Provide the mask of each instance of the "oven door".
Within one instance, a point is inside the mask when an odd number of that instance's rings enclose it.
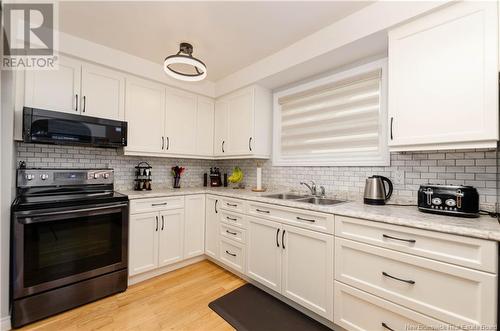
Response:
[[[13,236],[12,275],[13,295],[14,299],[37,293],[115,271],[127,268],[128,254],[127,250],[128,242],[128,202],[92,205],[17,212],[13,216]]]

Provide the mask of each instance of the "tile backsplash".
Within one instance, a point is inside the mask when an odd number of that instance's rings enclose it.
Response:
[[[479,190],[481,208],[494,211],[497,200],[497,150],[436,151],[403,153],[391,153],[391,166],[383,167],[272,167],[272,160],[202,160],[123,156],[119,150],[109,149],[17,143],[17,161],[26,161],[28,167],[48,167],[87,168],[109,167],[115,169],[115,185],[118,190],[133,189],[134,167],[141,161],[148,161],[153,166],[153,189],[172,187],[170,168],[175,165],[187,167],[181,183],[183,187],[201,187],[203,182],[203,173],[208,172],[210,167],[217,166],[229,173],[234,166],[240,166],[245,173],[244,182],[249,187],[254,186],[256,174],[255,168],[258,162],[263,168],[263,185],[269,188],[288,190],[305,190],[299,183],[303,181],[315,180],[317,184],[325,187],[328,195],[333,195],[340,199],[362,200],[365,178],[374,174],[382,175],[390,178],[394,185],[393,201],[397,202],[412,203],[416,202],[416,195],[419,185],[428,183],[441,184],[472,185]]]

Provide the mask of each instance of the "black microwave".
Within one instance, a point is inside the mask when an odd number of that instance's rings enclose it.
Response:
[[[33,108],[23,107],[23,141],[29,143],[43,143],[48,144],[71,145],[114,148],[123,147],[127,145],[127,122],[66,113]]]

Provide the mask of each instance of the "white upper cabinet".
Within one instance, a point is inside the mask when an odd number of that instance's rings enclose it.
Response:
[[[24,106],[43,109],[117,120],[123,120],[124,116],[125,88],[125,75],[116,71],[67,57],[61,56],[58,70],[48,70],[26,71],[25,76]]]
[[[90,116],[112,119],[116,119],[123,120],[124,116],[125,86],[125,79],[124,75],[118,72],[97,66],[88,64],[82,64],[82,74],[81,97],[80,101],[82,114]]]
[[[213,156],[214,138],[214,101],[211,99],[203,97],[198,97],[197,100],[196,132],[196,154],[203,156]]]
[[[59,62],[59,68],[56,70],[31,70],[25,72],[24,106],[49,110],[58,111],[76,114],[80,114],[80,106],[81,62],[67,57],[60,57]]]
[[[497,2],[488,2],[461,2],[448,7],[399,27],[389,32],[389,144],[392,150],[412,150],[466,148],[495,147],[498,139],[498,21]]]
[[[189,93],[173,89],[167,88],[166,93],[166,118],[165,133],[166,145],[165,150],[170,154],[181,154],[194,155],[196,151],[196,146],[197,100],[194,94]]]
[[[227,155],[226,151],[227,145],[226,145],[228,129],[228,118],[227,114],[228,110],[228,106],[227,102],[223,101],[217,100],[215,104],[214,125],[214,145],[213,150],[214,156],[223,156]]]
[[[126,83],[125,119],[128,123],[128,145],[125,149],[125,153],[131,152],[135,154],[148,155],[153,154],[164,153],[165,147],[164,129],[165,117],[165,90],[163,85],[137,78],[128,77]]]
[[[272,111],[272,97],[270,91],[255,85],[232,93],[217,100],[215,110],[215,134],[214,155],[222,157],[244,157],[269,158],[271,149]]]

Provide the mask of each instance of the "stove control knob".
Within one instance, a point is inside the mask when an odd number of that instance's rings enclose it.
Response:
[[[32,174],[26,174],[25,178],[29,181],[33,180],[34,179],[34,175]]]
[[[100,175],[99,173],[95,173],[94,175],[94,179],[99,179]]]
[[[108,179],[110,176],[110,174],[108,173],[104,173],[103,176],[104,179]]]
[[[40,177],[42,180],[47,180],[49,177],[49,175],[47,174],[41,174]]]

